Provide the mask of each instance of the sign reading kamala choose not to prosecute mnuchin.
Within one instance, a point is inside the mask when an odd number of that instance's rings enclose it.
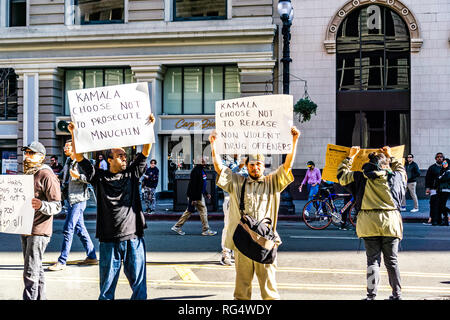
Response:
[[[151,110],[148,87],[148,83],[133,83],[129,84],[68,91],[68,95],[71,117],[75,126],[74,135],[75,145],[77,153],[81,153],[114,148],[146,144],[155,142],[153,124],[148,123]]]

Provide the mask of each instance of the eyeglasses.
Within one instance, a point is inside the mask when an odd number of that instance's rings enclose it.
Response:
[[[409,156],[406,158],[414,158],[410,156]]]
[[[35,152],[30,150],[26,150],[25,152],[24,150],[24,155],[34,156],[33,155],[37,153]]]

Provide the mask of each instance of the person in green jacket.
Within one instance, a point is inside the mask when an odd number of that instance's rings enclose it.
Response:
[[[401,300],[401,282],[397,256],[399,244],[403,235],[403,227],[400,209],[402,201],[405,196],[407,177],[404,167],[399,160],[393,157],[390,147],[384,147],[377,152],[369,154],[369,162],[363,165],[362,171],[351,171],[353,159],[360,152],[360,147],[352,147],[348,157],[339,165],[337,177],[340,184],[351,190],[355,200],[355,207],[358,212],[356,230],[357,236],[363,239],[365,244],[367,261],[367,300],[375,300],[380,279],[379,272],[381,260],[381,253],[383,253],[384,261],[389,277],[389,282],[392,289],[392,295],[388,298],[392,300]]]

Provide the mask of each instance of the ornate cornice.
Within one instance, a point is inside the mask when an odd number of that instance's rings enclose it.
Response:
[[[350,12],[364,6],[374,4],[386,6],[398,14],[404,21],[407,26],[410,33],[411,52],[419,52],[423,42],[420,33],[418,22],[414,15],[409,8],[400,1],[396,0],[353,0],[349,1],[337,11],[327,26],[326,34],[324,42],[324,46],[327,52],[331,54],[336,53],[336,34],[340,25]]]

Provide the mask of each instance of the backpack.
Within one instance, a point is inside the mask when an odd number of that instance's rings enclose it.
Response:
[[[247,257],[259,263],[266,264],[271,264],[275,261],[278,247],[281,243],[281,240],[276,232],[272,228],[272,222],[270,218],[264,218],[259,221],[252,217],[244,213],[244,197],[246,178],[241,191],[240,206],[241,219],[233,235],[233,241],[238,250]]]

